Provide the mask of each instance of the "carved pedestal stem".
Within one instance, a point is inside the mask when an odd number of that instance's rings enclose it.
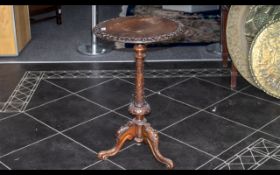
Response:
[[[125,141],[134,139],[138,143],[144,142],[148,143],[153,154],[157,160],[164,164],[170,169],[174,167],[173,161],[169,159],[162,156],[159,150],[158,146],[159,142],[158,133],[151,127],[149,123],[146,122],[145,115],[149,114],[151,110],[149,104],[145,101],[144,92],[144,62],[146,47],[141,44],[137,44],[134,46],[136,66],[135,85],[135,91],[134,100],[129,106],[128,110],[135,118],[127,124],[120,128],[117,134],[117,140],[116,145],[112,148],[108,150],[99,152],[97,156],[101,159],[106,159],[107,157],[116,155],[119,152]]]

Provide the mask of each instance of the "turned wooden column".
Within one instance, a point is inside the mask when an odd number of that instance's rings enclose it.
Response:
[[[139,123],[144,122],[146,122],[144,116],[150,113],[150,107],[148,103],[146,103],[144,95],[144,63],[146,48],[143,44],[137,44],[134,46],[135,56],[136,71],[135,80],[135,88],[134,101],[129,105],[129,109],[128,110],[131,114],[135,116],[135,120],[139,122]],[[143,132],[142,134],[143,125],[137,125],[137,127],[135,141],[139,143],[143,141]]]
[[[158,132],[152,128],[145,118],[145,115],[149,114],[151,110],[149,104],[145,101],[144,92],[144,62],[146,47],[142,44],[137,44],[134,46],[135,56],[136,71],[135,80],[135,90],[134,99],[129,106],[128,110],[130,114],[134,116],[134,120],[130,121],[125,125],[121,127],[117,133],[117,141],[116,145],[112,148],[108,150],[102,151],[98,153],[98,158],[103,159],[116,155],[120,150],[126,140],[131,140],[134,138],[138,145],[143,142],[148,143],[149,146],[153,154],[157,160],[166,165],[168,169],[172,169],[174,166],[173,161],[169,159],[164,157],[160,152],[158,147],[159,141]]]
[[[170,40],[183,34],[184,30],[184,25],[174,20],[152,16],[132,16],[130,17],[122,17],[106,21],[97,25],[94,29],[96,36],[107,40],[128,43],[134,43],[135,61],[135,87],[134,98],[128,108],[129,113],[135,117],[133,119],[121,127],[117,132],[117,140],[115,146],[108,150],[100,151],[98,154],[98,158],[105,159],[118,153],[126,141],[134,139],[138,145],[143,142],[148,144],[155,158],[160,162],[166,165],[167,169],[172,169],[174,166],[173,161],[165,157],[160,153],[158,145],[159,145],[159,139],[158,132],[150,126],[145,117],[145,116],[151,112],[150,105],[146,102],[144,92],[144,61],[146,54],[146,44]]]

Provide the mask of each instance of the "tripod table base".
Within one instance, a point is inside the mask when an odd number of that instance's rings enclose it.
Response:
[[[141,124],[138,123],[142,121],[138,121],[134,119],[133,121],[130,121],[125,125],[120,128],[117,133],[117,140],[116,145],[112,148],[108,150],[102,151],[98,153],[98,158],[103,159],[103,160],[111,156],[113,156],[117,154],[121,149],[124,143],[128,140],[136,139],[134,140],[137,142],[143,142],[148,144],[155,158],[160,162],[166,165],[168,169],[172,169],[174,166],[173,161],[169,159],[164,157],[160,152],[158,148],[159,140],[158,134],[156,130],[153,129],[149,123],[145,122]],[[144,139],[138,139],[137,131],[140,127],[141,128],[142,138]]]

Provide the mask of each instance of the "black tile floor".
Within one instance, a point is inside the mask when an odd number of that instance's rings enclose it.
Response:
[[[146,144],[136,145],[134,141],[127,142],[119,154],[104,161],[97,159],[97,152],[110,148],[114,145],[116,139],[115,134],[120,127],[132,119],[127,110],[128,105],[133,98],[134,81],[133,63],[119,64],[44,64],[0,65],[0,170],[15,169],[80,169],[85,170],[166,169],[165,166],[155,160]],[[162,154],[174,161],[175,169],[211,170],[228,169],[257,169],[280,169],[280,100],[269,96],[249,84],[242,77],[238,77],[238,86],[236,90],[230,90],[230,84],[229,70],[221,68],[220,63],[212,62],[208,64],[202,63],[146,63],[145,95],[152,109],[152,113],[146,117],[148,121],[159,133],[160,143],[159,147]]]

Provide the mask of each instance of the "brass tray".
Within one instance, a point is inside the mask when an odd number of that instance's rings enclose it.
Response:
[[[260,30],[253,41],[252,45],[251,45],[249,61],[250,63],[250,69],[257,84],[262,90],[268,94],[277,98],[280,98],[280,20],[275,20],[266,25],[263,29]]]
[[[257,87],[257,86],[254,80],[250,71],[249,64],[249,60],[248,56],[250,47],[247,41],[245,34],[245,26],[246,18],[249,12],[251,5],[232,5],[230,8],[228,15],[226,31],[226,35],[228,50],[234,65],[242,76],[251,84]]]
[[[249,13],[246,19],[245,28],[245,34],[248,42],[251,43],[258,32],[270,21],[280,18],[280,6],[278,5],[253,5],[250,9]]]

